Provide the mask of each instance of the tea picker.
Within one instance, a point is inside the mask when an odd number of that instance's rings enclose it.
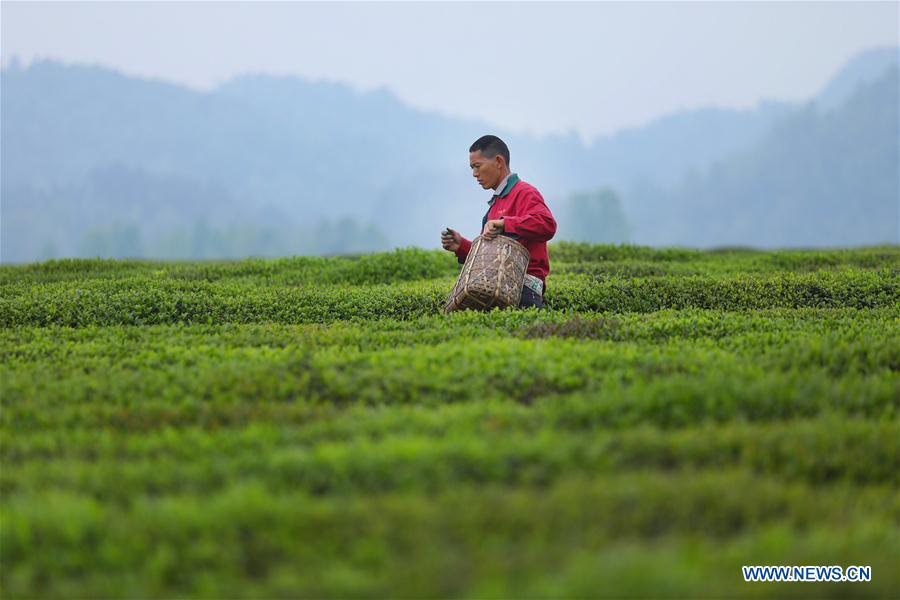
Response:
[[[481,235],[470,241],[448,227],[442,232],[442,246],[455,254],[463,268],[444,306],[444,312],[466,309],[487,310],[512,306],[542,308],[547,274],[550,270],[547,242],[556,234],[557,224],[539,191],[532,185],[522,180],[509,169],[509,149],[499,137],[487,135],[476,140],[469,149],[469,160],[473,175],[484,190],[491,189],[495,192],[487,202],[488,209],[482,221]]]

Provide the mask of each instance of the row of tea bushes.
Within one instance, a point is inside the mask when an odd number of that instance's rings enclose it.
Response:
[[[367,254],[359,256],[337,256],[333,257],[303,256],[276,258],[251,258],[238,260],[174,261],[96,259],[61,259],[19,266],[5,266],[0,269],[0,285],[19,282],[45,283],[59,281],[83,281],[95,279],[108,279],[117,280],[144,277],[163,280],[208,281],[236,280],[259,285],[343,284],[359,285],[430,279],[454,275],[460,270],[456,257],[445,251],[426,250],[412,247],[387,252]]]
[[[216,349],[301,346],[308,349],[339,347],[364,351],[415,345],[432,345],[456,340],[469,344],[480,338],[511,336],[524,339],[559,338],[660,343],[679,340],[714,340],[719,347],[742,348],[757,354],[760,347],[803,345],[810,351],[816,351],[811,336],[825,338],[829,346],[823,352],[840,352],[843,345],[878,344],[894,339],[894,333],[900,323],[900,311],[893,308],[864,309],[848,308],[830,309],[804,308],[796,309],[765,309],[739,312],[718,310],[689,309],[636,313],[512,310],[486,312],[467,311],[402,320],[385,318],[373,320],[354,319],[327,324],[287,324],[277,323],[184,325],[180,323],[138,327],[125,325],[72,328],[63,326],[0,328],[0,363],[55,361],[61,365],[84,356],[134,359],[136,345],[143,353],[197,347],[198,354]]]
[[[11,495],[38,495],[43,491],[68,491],[88,495],[111,503],[127,505],[131,497],[154,494],[213,494],[231,481],[258,481],[274,493],[302,490],[318,495],[379,493],[411,489],[431,493],[462,484],[546,485],[564,476],[654,470],[693,472],[700,469],[740,469],[818,485],[845,480],[861,484],[900,485],[900,438],[896,424],[851,419],[833,414],[791,422],[715,425],[670,430],[644,426],[584,435],[585,430],[526,426],[496,407],[492,427],[465,427],[453,411],[448,411],[449,422],[444,428],[426,427],[419,431],[415,419],[409,430],[381,430],[364,415],[360,422],[317,420],[298,433],[294,429],[257,426],[243,436],[224,430],[186,430],[174,445],[171,431],[136,432],[126,438],[107,435],[91,444],[83,433],[59,440],[45,436],[4,450],[5,471],[0,476],[0,489]]]
[[[230,597],[494,596],[597,596],[600,588],[620,596],[750,596],[787,593],[792,596],[823,597],[841,590],[863,596],[890,597],[897,591],[893,522],[883,489],[836,485],[824,488],[790,484],[745,472],[640,472],[584,478],[572,475],[548,487],[455,486],[436,494],[413,493],[319,498],[295,491],[276,494],[254,481],[233,481],[217,495],[133,496],[125,506],[67,491],[17,496],[5,505],[5,521],[28,526],[0,528],[0,558],[4,565],[4,589],[12,596],[166,596],[176,589],[185,596]],[[870,564],[874,581],[863,585],[808,584],[747,586],[740,579],[740,564],[792,564],[799,557],[812,564]]]
[[[615,262],[636,262],[669,265],[676,263],[688,263],[726,270],[730,264],[736,273],[742,270],[757,271],[782,271],[801,272],[838,267],[883,268],[898,268],[900,261],[900,247],[893,245],[853,248],[804,250],[796,249],[770,251],[747,248],[724,248],[708,250],[681,248],[657,248],[624,244],[618,245],[560,242],[547,246],[552,261],[570,264],[601,264]]]
[[[635,315],[636,337],[629,341],[558,336],[530,337],[535,327],[565,327],[580,317],[562,323],[541,319],[507,334],[485,327],[474,341],[448,330],[434,336],[428,343],[405,343],[383,331],[366,332],[364,323],[343,325],[343,333],[318,326],[228,327],[218,334],[202,326],[199,331],[173,327],[69,331],[78,340],[52,339],[57,329],[9,330],[3,340],[4,347],[19,339],[0,367],[5,393],[2,422],[14,432],[80,427],[136,430],[203,423],[213,426],[229,426],[274,416],[302,423],[321,406],[340,408],[363,402],[377,406],[415,405],[432,407],[497,398],[533,406],[542,401],[564,405],[571,394],[584,396],[568,415],[592,427],[626,427],[644,423],[673,427],[708,421],[789,419],[832,411],[877,419],[896,416],[900,397],[897,335],[880,318],[850,320],[848,315],[806,329],[788,318],[767,328],[739,329],[725,335],[709,335],[710,331],[669,328],[669,336],[657,339]],[[675,315],[669,319],[677,326],[686,317]],[[650,331],[666,331],[655,323]]]
[[[393,285],[268,287],[230,282],[213,283],[135,278],[120,280],[63,281],[44,284],[22,283],[4,285],[0,306],[0,327],[60,325],[72,326],[133,324],[257,322],[324,323],[355,318],[372,319],[388,318],[407,319],[439,313],[452,284],[452,279],[397,283]],[[879,308],[900,306],[900,278],[883,271],[854,271],[801,274],[714,276],[673,276],[618,280],[600,280],[584,275],[564,275],[547,283],[546,306],[558,310],[633,312],[651,312],[666,309],[699,308],[725,310],[754,310],[770,308],[829,307]]]
[[[403,248],[392,251],[359,256],[263,258],[223,261],[170,262],[145,260],[81,259],[53,260],[25,265],[0,267],[0,286],[13,283],[42,283],[104,279],[146,278],[185,281],[235,281],[260,285],[286,285],[334,284],[357,285],[418,281],[455,276],[460,267],[454,256],[446,251]],[[550,244],[551,277],[566,274],[588,274],[598,278],[621,277],[629,278],[674,275],[734,275],[750,273],[811,272],[822,270],[880,269],[896,275],[900,272],[900,249],[891,246],[844,250],[791,251],[766,252],[745,250],[707,251],[680,249],[657,249],[635,246],[608,246],[562,242]]]

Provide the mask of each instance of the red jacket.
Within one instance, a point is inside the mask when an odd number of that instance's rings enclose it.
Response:
[[[482,229],[487,220],[504,219],[504,231],[518,235],[517,241],[523,244],[529,252],[530,258],[526,273],[536,276],[544,282],[544,291],[546,291],[546,277],[550,271],[547,243],[556,233],[557,224],[539,191],[532,185],[519,179],[516,174],[512,174],[505,187],[489,209],[483,221]],[[455,253],[459,263],[464,263],[471,247],[471,241],[464,237]]]

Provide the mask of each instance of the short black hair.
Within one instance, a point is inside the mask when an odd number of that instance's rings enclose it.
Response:
[[[500,154],[504,159],[508,167],[511,159],[508,147],[499,137],[492,135],[484,135],[474,142],[470,147],[469,152],[473,152],[478,151],[487,158],[492,158]]]

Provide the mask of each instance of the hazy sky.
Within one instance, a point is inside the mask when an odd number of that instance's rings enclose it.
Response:
[[[2,1],[2,64],[16,54],[25,65],[37,57],[111,66],[130,74],[155,77],[205,90],[239,73],[267,72],[346,82],[363,91],[385,86],[408,104],[448,114],[482,119],[514,131],[538,133],[575,131],[585,138],[639,124],[678,109],[703,106],[753,107],[761,99],[805,100],[820,90],[843,64],[862,49],[898,44],[898,2],[756,2],[450,3],[401,2],[397,3],[79,2],[16,2]]]

